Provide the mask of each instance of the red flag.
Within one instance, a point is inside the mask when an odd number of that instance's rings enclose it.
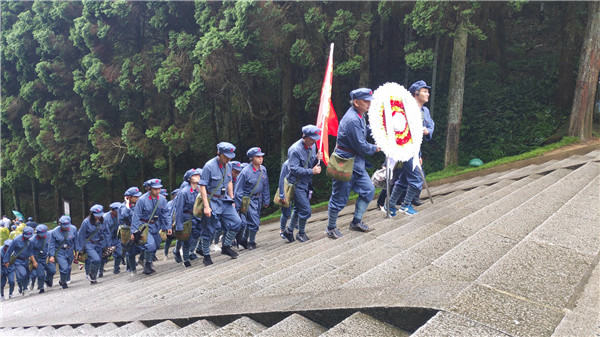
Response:
[[[333,51],[334,45],[332,42],[330,49],[330,51],[325,74],[323,82],[317,119],[316,126],[321,129],[321,140],[317,142],[317,147],[319,152],[323,153],[323,161],[326,166],[328,165],[329,156],[328,135],[337,136],[339,122],[331,101],[332,80],[333,72]]]

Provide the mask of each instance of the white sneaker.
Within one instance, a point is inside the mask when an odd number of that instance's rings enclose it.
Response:
[[[385,206],[380,206],[379,208],[381,212],[382,212],[387,215],[387,210],[386,212]]]
[[[70,284],[71,282],[71,280],[69,280],[65,283]]]
[[[220,247],[216,244],[211,244],[210,249],[211,252],[215,252],[217,253],[221,252],[221,247]]]

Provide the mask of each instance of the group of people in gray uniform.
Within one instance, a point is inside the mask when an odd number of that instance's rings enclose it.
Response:
[[[185,172],[181,186],[172,192],[170,202],[159,178],[153,178],[144,183],[144,193],[137,187],[130,187],[124,193],[124,201],[111,203],[106,213],[102,205],[94,204],[78,229],[66,214],[59,218],[57,227],[51,230],[45,225],[39,225],[35,228],[25,227],[22,234],[5,242],[0,254],[2,266],[2,299],[5,285],[9,283],[12,298],[15,276],[19,292],[24,295],[31,282],[31,290],[37,279],[39,292],[44,293],[44,285],[51,287],[58,263],[59,285],[68,289],[72,263],[79,261],[84,262],[86,276],[91,284],[96,284],[103,275],[104,265],[112,255],[114,263],[113,273],[118,274],[123,264],[133,276],[137,265],[143,266],[143,273],[149,275],[156,273],[152,266],[161,243],[165,241],[164,254],[168,257],[172,242],[176,241],[173,253],[175,262],[191,267],[191,261],[202,256],[204,266],[213,264],[210,252],[219,252],[233,259],[237,259],[239,246],[249,250],[257,249],[256,236],[260,226],[260,211],[271,203],[267,171],[263,164],[264,152],[258,147],[252,147],[246,152],[249,162],[231,161],[235,156],[235,145],[222,141],[217,146],[216,156],[206,162],[203,168],[192,168]],[[365,168],[366,158],[381,150],[378,146],[367,141],[369,130],[365,115],[372,99],[372,91],[366,87],[350,91],[351,105],[340,121],[335,153],[342,158],[355,158],[350,181],[333,180],[325,233],[332,240],[343,236],[337,225],[338,214],[347,204],[351,190],[358,194],[353,219],[349,226],[350,230],[365,232],[371,230],[362,220],[368,204],[374,198],[375,188]],[[311,215],[312,177],[323,172],[320,163],[323,158],[315,143],[320,140],[321,130],[313,124],[302,127],[302,137],[289,147],[287,160],[282,164],[279,180],[279,199],[281,204],[280,233],[283,240],[305,242],[309,240],[306,229],[307,222]],[[411,184],[396,183],[391,195],[394,203],[403,193],[402,208],[412,202],[407,197],[414,198],[418,193]],[[429,87],[422,81],[414,83],[409,90],[416,98],[425,88],[427,99]],[[433,122],[426,111],[427,134],[429,140],[433,131]],[[420,180],[407,170],[408,177],[398,177],[401,182]],[[285,196],[285,183],[294,185],[293,194]],[[417,212],[413,210],[403,213],[410,215]],[[221,247],[216,249],[214,244],[221,242]],[[190,235],[177,236],[184,232]]]

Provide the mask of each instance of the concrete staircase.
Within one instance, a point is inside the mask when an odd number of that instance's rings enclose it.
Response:
[[[1,335],[140,336],[269,336],[286,335],[309,336],[431,336],[450,335],[495,336],[512,335],[560,336],[597,334],[600,302],[598,298],[600,238],[600,150],[439,186],[431,189],[435,204],[426,202],[415,216],[399,216],[387,220],[372,202],[364,219],[374,230],[366,234],[347,230],[355,207],[349,206],[340,214],[338,225],[344,234],[343,239],[329,240],[324,233],[327,212],[315,213],[307,225],[308,243],[286,243],[279,236],[278,224],[263,224],[257,238],[258,249],[250,251],[241,250],[237,260],[213,254],[214,265],[205,268],[198,259],[189,270],[169,260],[156,263],[157,273],[151,276],[112,275],[108,270],[99,284],[91,287],[82,274],[75,274],[69,289],[50,288],[44,295],[32,294],[2,302]]]

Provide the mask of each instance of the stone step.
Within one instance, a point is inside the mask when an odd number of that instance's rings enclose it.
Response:
[[[524,215],[514,212],[512,220],[519,219],[520,225],[526,227],[529,232],[508,233],[507,238],[515,236],[521,241],[488,269],[456,299],[453,311],[459,314],[466,315],[485,324],[510,334],[521,335],[550,335],[564,316],[562,309],[571,302],[581,283],[594,264],[595,257],[578,253],[576,250],[545,242],[536,241],[536,236],[528,233],[539,226],[532,220],[528,222]],[[579,168],[564,178],[562,184],[546,189],[547,195],[539,194],[538,198],[530,200],[529,207],[535,206],[535,213],[548,213],[546,217],[561,211],[561,206],[579,191],[584,189],[600,172],[598,163],[589,163]],[[511,318],[521,316],[521,321]],[[472,301],[477,297],[477,302]]]
[[[231,290],[231,286],[230,281],[235,281],[234,288],[238,288],[243,287],[262,277],[272,272],[277,272],[286,266],[290,260],[297,262],[301,256],[295,253],[306,254],[308,253],[315,254],[330,247],[334,247],[344,241],[333,242],[325,237],[325,233],[319,233],[315,236],[312,236],[310,241],[306,243],[283,244],[282,249],[271,254],[267,253],[265,257],[261,257],[259,264],[253,264],[252,270],[244,270],[243,266],[236,272],[224,277],[213,277],[213,280],[201,283],[201,287],[191,290],[191,297],[198,297],[193,295],[195,293],[206,298],[207,294],[206,289],[212,290],[208,294],[212,293],[218,296]],[[216,284],[223,289],[214,288]],[[320,250],[313,250],[312,247],[318,248]],[[182,300],[184,295],[179,295]],[[187,293],[184,297],[190,297]]]
[[[540,242],[555,245],[574,250],[580,254],[595,257],[600,253],[600,212],[598,212],[598,205],[600,205],[600,197],[598,191],[600,191],[600,177],[596,177],[555,213],[546,221],[535,229],[530,235],[530,239]]]
[[[129,323],[122,326],[117,329],[110,331],[110,336],[128,337],[142,331],[147,329],[147,326],[142,323],[143,322],[138,321],[134,321]]]
[[[464,317],[448,312],[440,311],[433,317],[411,335],[411,337],[428,337],[451,336],[476,337],[484,336],[505,337],[510,336],[474,321],[470,320]]]
[[[326,279],[333,277],[341,281],[340,286],[345,283],[344,287],[373,287],[384,286],[404,278],[424,267],[433,259],[427,254],[406,250],[416,246],[420,243],[446,229],[448,225],[443,224],[429,224],[404,233],[398,232],[396,237],[391,240],[393,249],[388,249],[383,256],[371,258],[376,264],[367,263],[363,266],[355,266],[355,263],[351,263],[339,269],[312,282],[313,286],[317,281],[321,288]],[[523,185],[527,184],[528,180],[521,180],[488,193],[486,198],[499,198],[509,193],[511,189],[518,188]],[[462,208],[450,207],[444,216],[461,220],[470,214]],[[452,248],[438,242],[438,247],[432,247],[434,251]],[[465,203],[464,207],[468,207],[473,203]],[[395,277],[389,281],[387,277]],[[393,242],[399,242],[395,247]],[[481,205],[487,205],[484,201]],[[306,287],[312,285],[307,283]]]
[[[296,268],[293,273],[273,284],[269,287],[258,292],[258,294],[265,295],[282,295],[303,286],[336,269],[336,265],[341,266],[364,252],[368,252],[381,245],[386,244],[386,240],[378,240],[380,238],[369,233],[368,235],[358,234],[361,244],[350,248],[342,247],[344,253],[324,259],[319,254],[314,261],[309,261],[310,265],[306,266],[307,268]],[[391,223],[395,220],[386,219],[381,222],[377,223],[376,230],[372,233],[389,230],[396,228],[392,226],[384,226],[384,222]],[[439,203],[432,205],[432,209],[438,206],[454,200],[452,197],[447,200],[440,199]],[[458,198],[463,197],[461,193],[454,196]],[[351,263],[352,267],[361,267]],[[375,260],[379,261],[380,257],[376,256]],[[410,221],[408,217],[405,221]],[[394,249],[393,247],[388,249]]]
[[[170,320],[167,320],[162,322],[144,330],[132,335],[132,337],[155,337],[166,336],[175,332],[181,328]]]
[[[90,324],[84,324],[74,329],[75,331],[74,335],[77,336],[90,336],[94,334],[96,330],[96,328]]]
[[[408,333],[389,324],[378,320],[370,316],[360,312],[356,312],[321,335],[322,337],[345,336],[386,336],[390,337],[394,336],[401,337],[409,336]]]
[[[215,330],[219,329],[219,327],[213,323],[207,320],[199,320],[182,328],[177,331],[170,334],[169,337],[180,337],[195,336],[199,337],[208,335]]]
[[[56,329],[54,327],[50,326],[46,326],[46,327],[39,329],[38,334],[40,336],[52,336],[54,333]]]
[[[279,273],[283,270],[287,269],[287,276],[297,273],[302,272],[301,277],[305,279],[308,274],[306,268],[310,269],[316,263],[322,262],[324,257],[336,257],[337,252],[341,251],[340,246],[346,245],[346,239],[360,239],[363,244],[375,238],[372,236],[365,236],[365,234],[350,231],[341,239],[335,240],[330,240],[326,238],[324,232],[320,238],[325,242],[315,242],[316,251],[308,247],[300,256],[295,256],[291,259],[284,261],[274,268],[270,270],[263,270],[259,275],[261,278],[252,283],[255,278],[250,277],[240,280],[233,285],[226,285],[220,290],[214,291],[219,294],[226,294],[233,291],[233,296],[243,296],[256,291],[263,291],[263,289],[277,279],[269,276],[276,274],[279,276],[286,275],[286,273]],[[375,211],[366,213],[365,220],[369,224],[372,219],[378,219],[374,224],[376,231],[379,232],[379,222],[384,218],[382,213]],[[290,289],[290,284],[286,282],[280,290],[286,292]],[[317,260],[311,261],[311,256],[315,256],[317,254]],[[300,285],[297,278],[292,281],[296,284]],[[304,267],[295,265],[298,260]],[[331,250],[322,249],[328,247],[332,247]],[[329,264],[327,270],[331,270]],[[345,262],[345,258],[340,258]],[[238,288],[241,284],[242,288]]]
[[[463,227],[463,234],[475,233],[434,261],[432,265],[460,274],[462,280],[474,280],[515,245],[517,241],[481,229],[495,221],[506,213],[518,207],[571,171],[564,169],[560,169],[541,178],[518,191],[501,199],[485,208],[472,214],[457,224]]]
[[[254,336],[267,329],[265,326],[245,316],[244,316],[214,331],[207,336],[212,337],[235,337],[250,336]]]
[[[211,276],[224,270],[229,274],[233,270],[240,268],[244,268],[242,261],[249,259],[251,255],[260,257],[262,264],[266,264],[273,259],[268,258],[272,255],[278,254],[277,249],[290,249],[283,244],[283,240],[279,239],[278,231],[272,231],[271,236],[277,248],[271,249],[267,246],[264,248],[260,248],[254,251],[242,251],[238,260],[225,266],[219,261],[215,261],[215,265],[211,266],[207,268],[201,267],[199,269],[193,268],[190,271],[186,270],[185,273],[176,270],[187,277],[183,278],[178,277],[174,282],[172,277],[166,277],[163,275],[156,275],[161,278],[157,283],[166,282],[174,289],[170,292],[178,295],[181,293],[179,286],[185,286],[187,282],[184,280],[189,278],[198,281],[197,276],[203,278],[209,278],[208,274]],[[167,292],[164,296],[165,298],[169,298],[171,294]],[[155,282],[157,288],[161,288],[161,286]],[[137,295],[132,293],[130,297],[136,297]],[[252,267],[256,270],[256,266],[254,263]],[[150,288],[144,291],[151,292]],[[227,257],[222,257],[225,259],[230,259]],[[309,224],[309,229],[311,225]]]
[[[54,330],[56,331],[52,334],[55,336],[74,336],[76,333],[72,326],[68,325],[66,325]]]
[[[91,333],[90,336],[105,336],[112,335],[112,331],[113,331],[119,328],[116,324],[112,323],[107,323],[102,325],[95,328],[94,332]]]
[[[596,265],[579,296],[573,307],[566,310],[566,313],[552,335],[554,337],[586,336],[599,336],[600,330],[600,265]]]
[[[326,331],[327,329],[319,324],[303,316],[294,313],[283,320],[260,333],[256,336],[265,337],[294,336],[297,337],[315,337],[320,335]]]
[[[474,260],[479,261],[481,254],[472,255],[468,253],[463,254],[461,248],[469,251],[474,247],[479,248],[483,245],[498,241],[501,247],[506,247],[507,239],[496,236],[490,237],[479,237],[473,240],[473,245],[461,246],[461,242],[466,240],[481,228],[490,223],[507,211],[532,197],[538,192],[555,182],[555,180],[567,174],[570,170],[561,170],[539,179],[528,177],[489,194],[478,202],[485,206],[479,209],[466,204],[465,208],[471,209],[466,216],[410,247],[373,269],[368,271],[343,285],[346,288],[370,286],[371,287],[384,286],[390,283],[400,282],[427,265],[435,259],[456,249],[462,258],[448,260],[452,263],[462,263],[457,268],[463,273],[464,264]],[[417,238],[422,237],[413,231],[410,235]],[[509,248],[500,249],[500,253],[506,252]],[[477,277],[482,271],[474,272]],[[426,227],[436,229],[435,225]],[[398,240],[406,241],[402,236]]]
[[[12,328],[14,329],[7,328],[6,331],[2,331],[2,336],[25,336],[27,335],[29,331],[28,330],[30,329],[21,328],[23,327],[20,327],[16,328]],[[35,332],[37,333],[37,328]]]

